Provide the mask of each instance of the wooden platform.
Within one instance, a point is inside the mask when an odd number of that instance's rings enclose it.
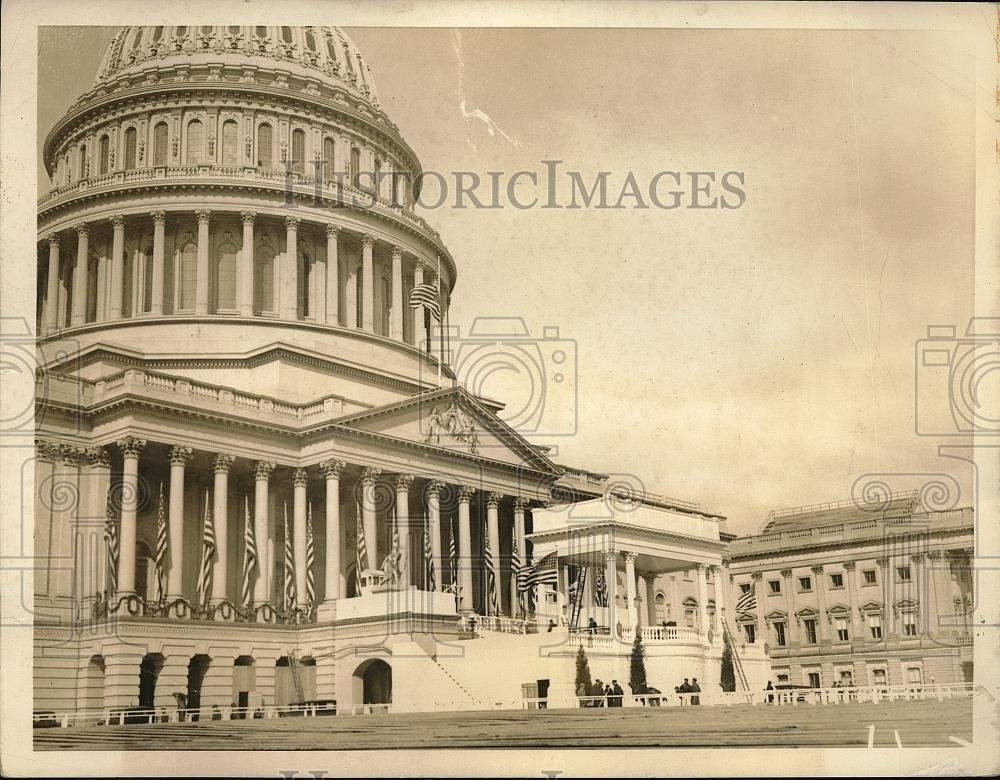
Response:
[[[683,746],[688,747],[797,747],[869,746],[869,724],[874,724],[874,747],[896,747],[896,731],[903,747],[956,746],[948,737],[972,740],[972,699],[801,706],[680,707],[517,711],[349,716],[100,727],[35,729],[34,742],[36,750],[318,750],[432,748],[566,748]]]

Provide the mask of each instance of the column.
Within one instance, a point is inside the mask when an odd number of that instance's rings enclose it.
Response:
[[[928,609],[928,595],[929,587],[926,557],[925,553],[916,553],[909,556],[912,564],[911,579],[915,592],[912,597],[918,604],[917,624],[919,634],[929,634],[930,625]]]
[[[95,306],[95,322],[102,322],[108,319],[107,312],[108,302],[107,297],[109,276],[108,269],[110,261],[105,252],[97,260],[97,271],[95,280],[96,288],[93,294],[96,299]]]
[[[625,552],[625,577],[627,618],[628,622],[626,627],[633,628],[638,624],[638,617],[636,605],[637,591],[637,587],[635,565],[636,554],[631,552]]]
[[[880,568],[879,575],[879,580],[882,585],[883,604],[882,604],[885,623],[883,630],[883,639],[888,638],[889,634],[895,633],[894,606],[894,573],[891,561],[886,558],[879,558],[876,562]]]
[[[707,577],[707,566],[704,564],[696,564],[696,578],[699,618],[699,630],[702,636],[707,636],[707,632],[709,627],[707,604],[708,600]],[[758,605],[762,601],[758,595]]]
[[[76,527],[76,565],[82,567],[75,572],[79,586],[75,590],[84,616],[90,617],[95,592],[105,590],[107,580],[103,573],[106,559],[106,549],[103,534],[106,516],[107,495],[111,480],[110,454],[104,446],[86,448],[85,453],[89,467],[86,482],[81,485],[80,501],[85,510],[80,514]],[[47,447],[43,457],[51,458],[51,448]],[[37,474],[36,483],[45,477],[41,474]],[[36,461],[37,465],[47,466],[51,472],[51,464],[40,464]],[[38,512],[48,505],[38,504]]]
[[[728,619],[727,588],[726,584],[727,570],[724,560],[723,565],[709,567],[713,578],[713,586],[715,595],[716,607],[717,625],[720,635],[724,629],[724,624]]]
[[[798,644],[798,620],[796,614],[793,575],[793,570],[790,568],[785,568],[780,572],[783,579],[782,586],[785,594],[787,617],[789,636],[788,640],[790,645],[794,645]]]
[[[110,218],[113,228],[110,294],[109,319],[114,320],[121,319],[123,312],[124,266],[124,246],[125,218],[121,215],[116,215]]]
[[[472,564],[471,537],[470,502],[476,488],[469,486],[463,485],[458,488],[458,538],[459,558],[458,562],[460,591],[460,606],[462,612],[470,612],[472,608],[473,587]]]
[[[164,211],[153,211],[151,215],[154,227],[154,237],[152,263],[151,296],[151,303],[150,314],[155,315],[162,315],[164,300],[164,268],[165,236],[165,221],[166,215]]]
[[[669,576],[670,613],[670,619],[679,627],[683,625],[683,612],[679,597],[676,574]]]
[[[762,585],[762,572],[756,571],[751,574],[755,594],[757,626],[757,643],[761,644],[766,641],[767,634],[766,611],[766,594]]]
[[[647,573],[642,575],[644,581],[645,593],[645,605],[646,609],[645,620],[645,625],[649,626],[653,626],[657,625],[655,606],[655,585],[656,575],[651,573]]]
[[[192,448],[181,446],[173,446],[170,453],[169,508],[169,565],[167,597],[172,601],[183,596],[183,565],[184,543],[183,537],[184,517],[184,489],[185,469],[192,456]]]
[[[366,566],[370,569],[377,569],[383,560],[378,556],[377,533],[377,520],[375,498],[375,484],[377,479],[381,474],[381,469],[369,466],[364,469],[361,476],[362,490],[362,520],[365,537],[367,556]]]
[[[300,223],[300,218],[286,215],[285,220],[286,231],[285,252],[280,255],[279,292],[279,315],[282,319],[291,320],[296,320],[298,315],[297,298],[298,293],[297,284],[297,230]]]
[[[293,471],[293,549],[295,576],[296,600],[297,606],[304,608],[306,604],[306,556],[307,488],[308,478],[305,470],[300,468]]]
[[[947,562],[941,550],[930,550],[927,554],[929,573],[929,580],[927,592],[927,609],[929,632],[933,634],[939,633],[941,629],[940,618],[943,607],[947,614],[951,613],[950,575]]]
[[[856,562],[852,560],[848,560],[843,563],[847,579],[849,605],[851,617],[850,628],[852,639],[859,640],[863,638],[864,629],[861,621],[860,604],[858,589]]]
[[[257,551],[257,578],[254,590],[254,603],[259,605],[270,602],[271,584],[271,569],[268,552],[268,514],[270,499],[269,481],[275,466],[273,462],[259,461],[255,465],[254,472],[255,486],[254,525],[255,543]]]
[[[400,548],[400,584],[404,587],[408,587],[413,584],[415,578],[411,576],[410,568],[410,535],[411,531],[409,513],[409,490],[415,478],[411,475],[402,474],[396,477],[396,501],[395,505],[396,519],[399,528]],[[420,551],[421,561],[423,553],[421,546]]]
[[[53,329],[58,328],[58,310],[60,267],[60,238],[55,234],[48,236],[49,250],[49,262],[47,276],[47,282],[44,321],[46,328]]]
[[[339,231],[336,226],[329,224],[325,228],[327,244],[326,276],[325,280],[326,290],[326,323],[330,325],[339,325],[339,281],[340,275],[339,268],[338,235]]]
[[[432,558],[434,566],[436,590],[442,591],[444,582],[444,570],[446,565],[442,558],[440,519],[440,494],[446,485],[440,481],[431,481],[426,488],[428,521],[428,532],[431,538],[432,552]]]
[[[76,266],[73,277],[73,292],[71,324],[75,326],[85,324],[88,305],[88,269],[89,247],[89,227],[85,222],[76,226],[78,238]]]
[[[228,481],[230,469],[235,459],[231,454],[218,453],[213,460],[214,483],[213,490],[213,520],[217,554],[213,569],[212,603],[217,603],[228,599],[228,513]]]
[[[496,577],[497,595],[501,614],[503,605],[503,597],[501,585],[499,518],[499,505],[503,495],[498,492],[489,492],[486,497],[487,523],[487,531],[490,548],[491,560]]]
[[[402,266],[402,248],[394,246],[391,253],[392,263],[392,303],[390,315],[390,338],[401,341],[403,337],[403,320],[404,312]]]
[[[411,309],[413,320],[413,325],[414,345],[420,348],[422,340],[428,337],[424,328],[424,306],[420,305],[417,309]],[[417,258],[414,269],[414,287],[422,285],[424,280],[424,271],[425,263],[421,258]]]
[[[374,291],[373,250],[376,238],[366,233],[362,238],[362,296],[363,300],[358,304],[362,306],[362,328],[368,332],[374,332]]]
[[[121,495],[121,517],[119,535],[119,554],[118,593],[122,595],[135,593],[135,574],[136,522],[139,492],[138,479],[138,462],[139,456],[146,443],[144,439],[128,436],[117,441],[123,457],[123,471]]]
[[[616,632],[616,626],[618,622],[617,597],[617,551],[606,551],[603,553],[605,561],[608,605],[608,623],[612,636],[620,639]]]
[[[242,222],[242,245],[239,257],[240,265],[238,276],[238,308],[241,316],[252,316],[254,301],[253,297],[254,283],[254,231],[255,211],[242,211],[240,215]]]
[[[209,249],[210,233],[209,229],[210,211],[203,209],[196,212],[198,227],[196,279],[195,313],[199,315],[208,313],[209,267]]]
[[[820,644],[828,638],[826,628],[827,620],[826,587],[824,576],[824,569],[823,565],[819,564],[811,567],[814,579],[817,596],[818,609],[819,613],[817,617],[817,639]]]
[[[320,468],[325,480],[326,493],[325,500],[326,533],[325,546],[325,594],[324,603],[330,603],[346,594],[346,578],[341,571],[341,541],[342,533],[340,515],[340,501],[339,480],[345,466],[343,461],[332,459],[321,463]]]

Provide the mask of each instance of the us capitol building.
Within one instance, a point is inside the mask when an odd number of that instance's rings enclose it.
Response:
[[[690,676],[717,688],[725,627],[730,627],[747,684],[757,690],[774,677],[763,640],[739,627],[725,518],[686,501],[615,491],[603,475],[559,464],[501,420],[502,406],[458,385],[435,334],[457,282],[458,266],[435,230],[413,212],[420,162],[382,108],[366,61],[345,32],[333,27],[165,26],[122,28],[104,54],[92,89],[73,104],[44,140],[44,162],[53,186],[38,203],[38,380],[36,394],[34,708],[99,714],[113,707],[267,707],[299,701],[336,700],[339,708],[391,704],[393,710],[472,709],[538,698],[574,707],[574,656],[590,619],[600,627],[585,639],[593,676],[626,683],[634,632],[644,637],[649,683],[665,690]],[[434,302],[413,293],[437,290]],[[377,199],[362,187],[377,181]]]

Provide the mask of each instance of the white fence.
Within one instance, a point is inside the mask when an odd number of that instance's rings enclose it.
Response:
[[[707,691],[696,693],[683,693],[669,692],[636,696],[625,695],[624,706],[690,706],[696,701],[698,705],[713,706],[729,706],[742,704],[759,705],[830,705],[850,703],[875,703],[895,701],[941,700],[973,696],[972,683],[950,685],[863,686],[828,688],[800,688],[784,690],[739,691],[735,692]],[[578,697],[581,702],[588,701],[590,706],[607,706],[606,697]]]

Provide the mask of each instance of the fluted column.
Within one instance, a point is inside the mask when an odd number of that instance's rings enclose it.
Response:
[[[476,488],[464,485],[458,488],[458,537],[459,558],[458,562],[460,590],[460,605],[462,613],[473,610],[473,587],[472,564],[471,535],[470,502]]]
[[[850,635],[853,640],[859,640],[863,638],[863,627],[861,619],[860,604],[858,589],[856,562],[852,560],[847,560],[843,564],[847,578],[848,595],[851,620],[850,629],[851,633]]]
[[[404,312],[402,266],[402,249],[395,245],[392,250],[392,305],[390,319],[390,337],[401,341],[403,337],[403,320]]]
[[[54,329],[58,327],[58,307],[60,268],[60,239],[57,235],[53,234],[48,237],[49,249],[49,259],[47,277],[46,297],[44,315],[44,323],[47,329]]]
[[[751,576],[755,593],[757,630],[756,639],[756,643],[761,644],[765,642],[767,637],[766,612],[766,595],[763,588],[762,582],[763,574],[759,571],[753,571]]]
[[[339,480],[345,466],[343,461],[333,459],[321,462],[320,467],[325,480],[326,494],[325,562],[325,592],[324,605],[342,597],[346,592],[346,580],[341,571],[341,540],[340,499]]]
[[[164,302],[164,272],[165,234],[165,223],[166,213],[162,211],[153,211],[151,215],[154,227],[154,238],[152,264],[151,301],[150,314],[155,315],[162,315]]]
[[[499,522],[499,506],[504,494],[497,492],[489,492],[486,497],[487,531],[490,547],[491,559],[496,576],[496,582],[499,602],[502,610],[503,595],[501,586],[500,545]]]
[[[254,602],[259,605],[270,601],[272,568],[268,548],[268,516],[270,497],[270,478],[275,466],[273,462],[258,461],[254,467],[255,490],[254,518],[255,540],[257,552],[257,578],[254,590]]]
[[[377,569],[383,560],[379,556],[377,541],[377,521],[375,497],[375,486],[377,478],[381,475],[381,469],[369,466],[363,470],[361,479],[362,487],[362,519],[368,557],[367,565],[371,569]]]
[[[911,580],[915,592],[912,596],[919,606],[917,618],[917,629],[919,634],[930,634],[930,624],[928,605],[928,595],[931,588],[928,581],[927,558],[924,553],[915,553],[910,556],[912,567]]]
[[[375,238],[366,233],[362,238],[362,303],[362,329],[368,332],[374,332],[374,266],[373,253]]]
[[[883,639],[887,638],[890,634],[895,633],[894,590],[894,573],[891,559],[881,558],[875,561],[880,568],[879,575],[879,581],[882,585],[883,601],[883,610],[885,617],[885,624],[883,630]]]
[[[113,228],[110,294],[109,317],[112,320],[122,319],[124,307],[123,295],[124,289],[124,248],[125,218],[121,215],[116,215],[110,218]]]
[[[726,584],[726,578],[728,577],[726,565],[727,561],[723,560],[723,565],[711,567],[716,605],[717,626],[720,632],[723,630],[723,622],[729,620],[728,598],[728,588]]]
[[[927,596],[928,605],[927,610],[930,633],[934,634],[940,632],[940,617],[943,609],[951,613],[950,580],[947,561],[940,550],[930,550],[927,554],[929,573]]]
[[[410,569],[410,540],[409,491],[414,479],[413,475],[404,475],[396,477],[396,501],[395,508],[400,538],[400,583],[403,587],[407,587],[414,582]]]
[[[208,314],[209,267],[210,210],[205,209],[196,211],[198,228],[196,279],[195,314]]]
[[[628,627],[635,627],[638,622],[638,616],[636,607],[637,587],[635,565],[636,554],[631,552],[625,552],[624,556],[625,560],[626,609],[627,613]]]
[[[707,631],[709,627],[708,620],[708,609],[707,566],[699,563],[696,567],[696,575],[698,599],[699,621],[699,630],[703,636],[707,635]]]
[[[436,590],[442,591],[444,584],[444,563],[442,559],[440,520],[440,492],[446,487],[442,481],[433,481],[426,487],[428,520],[428,530],[431,540],[433,566],[434,564]]]
[[[291,216],[285,216],[286,235],[285,250],[280,259],[281,266],[279,276],[279,315],[282,319],[293,320],[297,319],[298,314],[297,299],[298,292],[297,279],[297,232],[300,222],[300,218]]]
[[[73,277],[73,293],[71,321],[72,325],[83,325],[86,321],[88,302],[88,282],[89,236],[89,227],[85,222],[76,226],[78,237],[76,266]]]
[[[670,619],[675,622],[678,626],[682,626],[683,611],[680,604],[676,573],[669,576],[670,613]]]
[[[335,225],[328,224],[325,228],[327,244],[326,276],[325,280],[326,290],[326,324],[335,325],[339,324],[339,300],[340,296],[339,285],[340,272],[339,274],[338,229]]]
[[[253,295],[254,287],[254,231],[255,211],[244,211],[240,213],[242,224],[242,244],[239,256],[240,264],[238,276],[238,309],[241,316],[252,316],[254,299]]]
[[[795,612],[796,612],[793,577],[793,570],[790,568],[785,568],[780,571],[783,580],[782,585],[785,594],[787,615],[789,634],[789,644],[794,645],[798,643],[798,621]]]
[[[230,469],[235,459],[231,454],[218,453],[213,460],[214,483],[213,490],[213,519],[217,553],[213,569],[212,603],[218,603],[225,600],[229,597],[228,591],[228,482]]]
[[[818,642],[822,642],[830,636],[826,626],[827,622],[826,585],[824,575],[824,566],[819,564],[810,567],[814,577],[819,614],[817,618],[817,638]]]
[[[184,519],[184,486],[186,465],[191,461],[192,449],[184,446],[174,446],[170,452],[169,510],[169,539],[170,561],[167,592],[169,601],[183,596],[183,565],[184,543],[183,535]]]
[[[293,549],[295,574],[296,599],[298,607],[306,607],[306,559],[307,543],[306,534],[307,512],[307,487],[308,481],[307,472],[300,468],[293,471]]]
[[[650,626],[654,626],[657,624],[655,608],[655,585],[656,575],[652,573],[646,573],[642,575],[644,581],[645,599],[645,625]],[[592,591],[592,581],[586,589],[588,597]],[[718,611],[718,598],[717,601],[717,613]]]
[[[121,497],[121,514],[119,536],[119,554],[118,593],[123,595],[135,593],[135,558],[137,534],[136,523],[139,493],[138,476],[138,464],[139,456],[146,443],[143,439],[129,436],[117,441],[123,457],[123,471]]]
[[[613,636],[620,638],[616,632],[616,627],[619,622],[617,604],[617,551],[605,551],[604,556],[606,571],[605,576],[607,587],[608,611],[608,623]]]

